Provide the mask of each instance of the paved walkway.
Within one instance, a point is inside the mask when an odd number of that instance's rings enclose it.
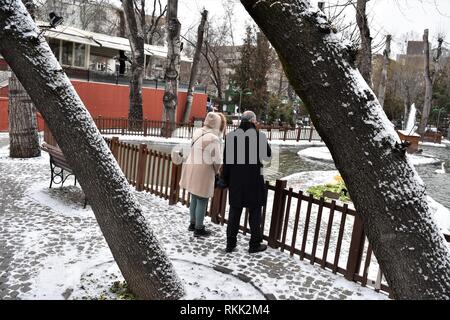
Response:
[[[26,299],[41,298],[64,299],[76,298],[72,293],[84,288],[79,279],[97,265],[113,260],[90,208],[82,209],[84,197],[80,189],[72,186],[61,188],[48,189],[49,176],[48,159],[46,155],[38,159],[28,160],[12,160],[8,158],[6,150],[4,146],[0,151],[0,245],[0,299]],[[188,209],[180,205],[168,206],[166,201],[145,193],[136,193],[151,227],[171,258],[200,264],[234,276],[254,286],[269,299],[386,299],[385,295],[376,293],[372,290],[351,282],[346,281],[343,277],[301,261],[296,257],[291,258],[288,254],[269,248],[266,252],[250,255],[247,251],[248,236],[239,235],[238,251],[231,254],[224,253],[225,227],[208,223],[214,234],[206,239],[198,239],[193,237],[191,232],[187,232]]]

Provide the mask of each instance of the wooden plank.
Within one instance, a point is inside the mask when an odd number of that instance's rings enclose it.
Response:
[[[334,213],[334,207],[336,203],[333,199],[332,203],[332,207],[330,210],[330,211],[327,228],[326,235],[325,239],[324,250],[322,258],[322,262],[321,266],[324,270],[325,266],[325,263],[327,258],[330,240],[333,223]]]
[[[372,247],[370,243],[369,243],[366,256],[363,272],[363,278],[362,283],[361,283],[363,287],[365,287],[367,283],[368,273],[369,266],[371,261],[372,251]]]
[[[284,220],[284,226],[282,236],[281,246],[281,250],[283,253],[285,246],[287,232],[287,228],[289,224],[289,218],[291,203],[293,189],[289,187],[289,191],[287,199],[287,206],[285,215]]]
[[[348,281],[353,281],[354,275],[358,273],[360,268],[364,246],[365,237],[364,233],[363,222],[360,215],[355,216],[350,245],[349,254],[347,262],[347,268],[346,266],[347,273],[345,276]]]
[[[294,226],[293,235],[291,243],[291,247],[290,254],[292,257],[294,254],[294,252],[296,240],[298,228],[300,215],[301,205],[302,202],[301,197],[297,197],[297,204],[295,217]],[[299,191],[299,194],[302,195],[302,191]]]
[[[344,210],[342,213],[341,220],[338,237],[336,247],[334,262],[333,267],[333,273],[336,273],[338,266],[341,248],[344,230],[345,229],[345,225],[347,210],[345,209],[349,206],[346,203],[344,206]]]
[[[156,177],[155,173],[156,167],[157,155],[156,151],[152,151],[152,172],[151,183],[152,181],[151,193],[154,194],[156,193],[156,186],[155,181]]]
[[[247,233],[249,229],[248,228],[249,212],[248,208],[245,208],[244,225],[244,229],[243,234],[246,235],[246,233]]]
[[[311,264],[314,264],[315,260],[315,256],[317,248],[318,239],[320,232],[320,228],[322,216],[323,206],[325,200],[322,196],[321,198],[316,221],[316,225],[314,234],[312,251],[311,255],[312,257]]]
[[[303,260],[305,256],[305,251],[307,239],[309,225],[311,212],[313,201],[313,195],[311,194],[309,195],[307,211],[306,216],[305,222],[304,231],[301,249],[300,259]]]

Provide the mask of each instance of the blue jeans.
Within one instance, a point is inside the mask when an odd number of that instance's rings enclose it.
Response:
[[[193,194],[191,194],[190,211],[190,220],[191,224],[195,223],[195,228],[200,230],[203,226],[204,217],[205,215],[208,202],[209,198],[205,198],[199,197]]]

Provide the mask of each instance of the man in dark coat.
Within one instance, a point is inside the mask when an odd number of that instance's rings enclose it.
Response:
[[[225,142],[222,177],[229,190],[229,203],[230,207],[228,224],[227,229],[227,243],[226,252],[232,252],[236,247],[240,221],[243,208],[248,208],[249,212],[249,221],[251,233],[249,248],[250,253],[263,251],[268,247],[262,243],[261,218],[262,206],[266,204],[267,191],[262,170],[263,166],[262,161],[268,161],[271,156],[271,151],[265,135],[257,130],[256,125],[256,115],[251,111],[246,111],[243,114],[239,128],[227,135]]]

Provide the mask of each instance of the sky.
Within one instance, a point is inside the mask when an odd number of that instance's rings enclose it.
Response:
[[[436,35],[443,32],[447,35],[446,40],[447,46],[450,46],[450,0],[370,0],[368,6],[369,20],[371,24],[372,35],[375,39],[374,42],[380,42],[387,33],[393,35],[393,56],[401,52],[404,42],[404,35],[412,31],[417,35],[412,40],[421,40],[425,28],[430,29],[430,42],[436,42]],[[223,14],[222,0],[179,0],[179,19],[182,25],[182,34],[185,34],[191,29],[195,31],[200,19],[200,11],[205,7],[209,12],[209,20],[215,20],[220,19]],[[252,23],[252,20],[242,5],[239,0],[228,0],[228,2],[234,3],[234,17],[235,29],[234,27],[235,40],[237,44],[243,40],[246,24]],[[348,8],[346,14],[349,19],[354,19],[355,12],[354,8]],[[339,0],[322,0],[326,2],[334,3]]]

